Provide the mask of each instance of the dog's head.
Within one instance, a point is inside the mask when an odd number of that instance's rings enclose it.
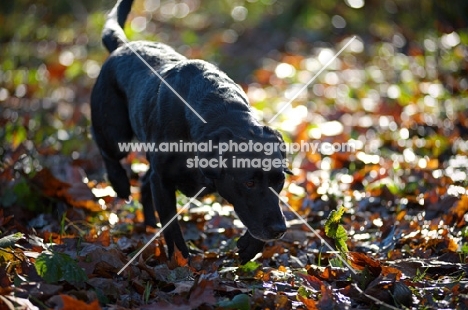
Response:
[[[279,205],[278,195],[283,188],[285,179],[285,173],[289,173],[284,147],[284,142],[280,134],[266,126],[262,127],[259,126],[249,131],[248,135],[242,137],[231,132],[218,133],[212,136],[215,146],[217,140],[219,148],[213,152],[199,153],[200,157],[208,159],[216,158],[218,162],[222,161],[222,165],[201,169],[202,173],[208,178],[212,179],[220,195],[232,204],[238,216],[253,237],[264,241],[281,238],[287,229],[284,217]]]

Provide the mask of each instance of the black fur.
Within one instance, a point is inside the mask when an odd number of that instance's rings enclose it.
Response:
[[[129,142],[135,138],[143,142],[202,142],[211,140],[215,143],[232,140],[238,142],[251,140],[261,142],[282,142],[281,134],[267,127],[260,125],[253,116],[244,92],[224,73],[211,64],[201,60],[189,60],[165,44],[142,41],[127,43],[122,28],[131,7],[132,0],[120,0],[109,14],[102,36],[102,41],[111,54],[103,65],[93,90],[91,100],[93,133],[103,157],[110,181],[119,197],[127,199],[131,193],[128,176],[119,161],[128,154],[118,150],[118,142]],[[242,262],[246,262],[262,249],[264,241],[281,237],[286,229],[285,221],[279,206],[279,199],[268,187],[272,187],[279,193],[284,185],[284,171],[289,172],[281,167],[265,171],[261,169],[236,169],[232,168],[194,169],[187,168],[187,160],[196,156],[200,158],[218,157],[218,154],[208,153],[147,153],[150,168],[143,180],[142,199],[146,225],[156,226],[153,202],[163,226],[176,214],[176,189],[188,196],[194,196],[202,187],[207,187],[202,195],[216,191],[233,205],[237,215],[249,230],[238,242],[239,251]],[[186,258],[189,253],[177,220],[163,232],[170,256],[176,246]],[[137,53],[173,87],[208,123],[203,123],[142,61],[133,51]],[[236,155],[246,158],[256,158],[285,159],[285,154],[278,151],[268,156],[262,153],[225,153],[226,158]]]

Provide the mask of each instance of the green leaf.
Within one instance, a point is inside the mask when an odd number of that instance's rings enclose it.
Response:
[[[465,226],[461,231],[462,236],[466,238],[467,236],[468,238],[468,226]]]
[[[348,238],[347,233],[344,227],[340,224],[341,218],[345,211],[345,208],[341,207],[339,209],[331,212],[325,224],[325,232],[327,236],[335,240],[336,245],[338,250],[342,253],[349,252],[347,247],[346,242]]]
[[[220,308],[229,309],[250,310],[250,299],[248,295],[244,294],[240,294],[235,296],[232,300],[223,301],[219,303]]]
[[[35,265],[36,270],[41,277],[48,283],[55,283],[64,280],[72,284],[77,283],[81,283],[87,280],[87,277],[85,273],[69,255],[63,253],[49,252],[42,252],[36,260]]]
[[[335,258],[331,258],[329,261],[330,266],[334,267],[343,268],[343,261],[337,257],[333,257]]]
[[[464,243],[461,248],[462,253],[466,255],[467,253],[468,255],[468,243]]]
[[[337,229],[335,241],[336,243],[336,245],[339,251],[343,253],[347,253],[348,251],[348,249],[346,244],[347,238],[348,240],[347,232],[343,226],[341,225],[339,225]]]
[[[18,241],[23,238],[24,238],[24,234],[19,232],[14,234],[6,236],[0,239],[0,248],[7,248],[12,246]]]
[[[238,268],[244,272],[249,273],[256,271],[261,265],[261,264],[254,261],[250,261],[245,264]]]
[[[312,291],[308,290],[306,287],[302,286],[300,286],[297,292],[298,295],[302,297],[309,298],[311,298],[313,294],[312,295]]]
[[[341,218],[345,211],[346,210],[342,207],[341,207],[337,210],[333,210],[328,217],[324,228],[325,228],[325,232],[327,236],[334,239],[338,225],[340,224]]]
[[[62,274],[61,270],[60,265],[62,261],[59,254],[55,253],[56,254],[50,253],[41,253],[37,258],[35,264],[34,263],[37,273],[48,283],[54,283],[60,281],[62,278]]]

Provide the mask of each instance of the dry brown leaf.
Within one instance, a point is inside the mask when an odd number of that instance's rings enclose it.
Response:
[[[81,181],[72,183],[72,184],[65,182],[54,176],[50,170],[46,168],[44,168],[35,175],[31,180],[32,183],[39,188],[44,196],[59,199],[75,207],[84,208],[95,213],[103,210],[95,200],[95,198],[88,186]]]
[[[190,306],[194,309],[204,304],[211,305],[215,305],[217,301],[214,296],[214,285],[213,280],[203,279],[202,280],[195,282],[192,288],[189,299]]]
[[[381,273],[382,267],[379,261],[374,260],[364,253],[353,252],[349,252],[348,255],[349,258],[353,267],[354,268],[358,270],[363,270],[367,267],[370,272],[375,276],[377,276]]]

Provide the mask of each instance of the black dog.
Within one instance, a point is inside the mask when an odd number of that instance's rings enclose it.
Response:
[[[199,60],[189,60],[164,44],[141,41],[124,44],[125,37],[122,29],[132,4],[133,0],[119,0],[109,15],[103,31],[102,41],[111,54],[103,66],[92,93],[91,101],[93,133],[104,160],[109,179],[119,197],[127,199],[131,193],[128,176],[119,161],[129,153],[119,150],[119,142],[129,142],[135,137],[140,141],[158,144],[170,142],[194,142],[198,143],[212,141],[213,145],[230,141],[239,142],[284,143],[279,133],[258,123],[254,118],[245,95],[241,88],[212,64]],[[248,230],[238,241],[239,255],[244,263],[261,251],[265,241],[280,238],[286,230],[285,220],[279,205],[279,199],[270,189],[280,192],[284,184],[284,172],[290,173],[285,164],[285,153],[277,149],[269,154],[254,152],[227,151],[220,157],[216,151],[196,151],[171,153],[155,152],[147,153],[150,168],[142,182],[142,200],[146,225],[156,226],[154,205],[163,226],[176,214],[176,200],[175,193],[177,189],[191,197],[204,187],[203,195],[216,191],[234,206],[235,211]],[[186,258],[189,254],[178,223],[174,220],[164,232],[169,255],[173,254],[175,244]],[[257,159],[284,163],[271,169],[253,168],[236,168],[231,164],[234,157],[238,158]],[[223,157],[227,164],[219,167],[189,168],[188,163],[195,158],[209,160]],[[176,94],[177,92],[206,122],[205,124]],[[165,80],[167,84],[152,72],[148,65]]]

